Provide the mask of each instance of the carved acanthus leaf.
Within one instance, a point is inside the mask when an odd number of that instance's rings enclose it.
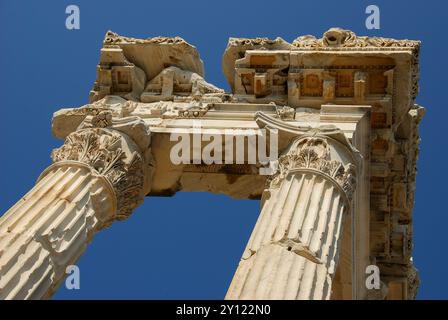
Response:
[[[144,179],[143,166],[144,162],[140,154],[134,151],[129,155],[124,151],[125,143],[123,136],[115,131],[96,128],[77,131],[68,136],[63,146],[53,150],[52,155],[53,162],[58,162],[68,160],[81,162],[87,164],[99,174],[106,178],[113,185],[117,199],[117,219],[122,219],[127,217],[131,214],[132,210],[140,204],[143,199],[143,187]]]
[[[342,188],[350,199],[351,198],[356,184],[356,167],[352,164],[348,164],[344,166],[340,161],[330,159],[330,148],[325,138],[317,137],[307,137],[301,139],[295,148],[286,154],[280,156],[278,166],[279,169],[277,174],[273,176],[270,182],[272,187],[277,187],[281,181],[285,178],[289,171],[296,169],[312,169],[330,177],[336,181]]]

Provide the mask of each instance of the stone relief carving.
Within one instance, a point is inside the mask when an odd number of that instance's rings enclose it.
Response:
[[[144,39],[140,39],[118,35],[118,34],[111,31],[108,31],[105,36],[103,43],[109,45],[127,43],[146,44],[150,43],[157,44],[189,44],[185,40],[180,37],[164,37],[162,36]]]
[[[145,89],[140,98],[141,102],[150,102],[173,99],[173,95],[191,95],[198,98],[204,95],[212,93],[224,94],[224,90],[220,89],[204,80],[205,79],[198,74],[187,70],[183,70],[174,66],[172,66],[165,69],[155,77],[148,82]]]
[[[104,128],[109,126],[112,125],[112,113],[109,111],[103,111],[92,117],[92,125],[95,127]]]
[[[295,109],[288,106],[276,106],[276,111],[278,116],[283,120],[290,119],[294,119],[295,113]]]
[[[318,39],[311,35],[306,35],[298,37],[292,44],[294,47],[303,48],[311,48],[315,49],[329,47],[357,47],[361,48],[366,47],[419,47],[420,43],[419,41],[407,40],[397,40],[389,38],[377,37],[358,36],[352,31],[339,28],[332,28],[325,32],[322,38]]]
[[[336,28],[331,28],[319,39],[311,35],[305,35],[299,37],[293,41],[292,46],[301,49],[329,49],[333,48],[368,50],[374,48],[394,49],[395,48],[408,48],[413,51],[412,68],[412,86],[411,97],[414,101],[418,93],[419,63],[420,41],[410,40],[398,40],[390,38],[378,37],[357,36],[353,31]]]
[[[281,38],[271,39],[264,37],[260,37],[256,38],[230,38],[229,41],[228,45],[231,46],[264,46],[268,45],[270,46],[282,43],[286,43],[286,41]]]
[[[207,105],[203,106],[193,106],[184,110],[179,110],[178,113],[178,118],[197,118],[201,117],[205,115],[209,109],[209,106]]]

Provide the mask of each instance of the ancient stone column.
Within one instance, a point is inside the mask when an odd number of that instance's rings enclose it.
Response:
[[[65,277],[67,265],[75,264],[96,232],[108,226],[116,219],[126,218],[143,199],[144,169],[144,161],[137,145],[125,134],[116,130],[104,128],[90,128],[74,132],[67,137],[64,145],[52,153],[53,164],[42,173],[34,188],[30,191],[0,218],[0,299],[38,299],[51,297]]]
[[[225,299],[330,299],[332,282],[338,260],[339,248],[338,244],[343,226],[344,217],[349,209],[355,181],[355,167],[352,152],[348,145],[321,134],[317,131],[312,135],[299,138],[292,143],[287,151],[279,159],[279,173],[270,181],[267,199],[263,203],[261,213],[243,255]]]

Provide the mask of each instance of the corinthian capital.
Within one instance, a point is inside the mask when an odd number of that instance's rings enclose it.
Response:
[[[89,128],[74,132],[67,136],[64,145],[57,149],[53,149],[52,156],[54,165],[77,162],[87,165],[95,174],[106,179],[114,191],[116,200],[116,219],[122,219],[127,218],[136,207],[143,201],[144,195],[144,160],[136,144],[125,134],[116,130],[104,128]]]
[[[356,168],[354,159],[350,149],[343,143],[331,137],[326,136],[315,131],[307,135],[301,136],[292,142],[288,149],[279,159],[279,171],[273,178],[271,182],[271,187],[277,187],[280,183],[288,174],[299,171],[313,171],[317,174],[322,175],[338,184],[350,200],[355,189],[356,179]]]

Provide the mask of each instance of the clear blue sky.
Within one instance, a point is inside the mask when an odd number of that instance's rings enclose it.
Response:
[[[32,187],[40,172],[50,164],[50,151],[62,143],[52,137],[50,121],[53,112],[63,107],[81,106],[86,103],[93,83],[101,45],[105,32],[110,29],[120,34],[134,37],[171,36],[179,35],[197,47],[205,64],[206,80],[227,90],[228,86],[221,71],[221,58],[229,37],[281,37],[288,41],[305,34],[320,35],[329,28],[336,26],[350,29],[359,35],[374,35],[422,40],[420,93],[416,101],[428,110],[421,126],[422,145],[418,168],[416,200],[414,212],[414,261],[420,271],[421,283],[418,297],[422,299],[448,298],[447,255],[447,238],[448,212],[445,201],[447,172],[445,161],[448,157],[445,131],[448,114],[446,103],[448,6],[445,1],[302,1],[298,0],[288,1],[159,1],[38,1],[0,0],[0,108],[1,112],[0,141],[0,215],[4,212]],[[219,299],[223,298],[258,214],[259,201],[234,200],[222,195],[181,193],[172,198],[149,198],[127,221],[115,223],[112,227],[98,234],[78,264],[81,271],[81,289],[70,291],[62,287],[55,297],[59,299],[106,298],[169,299]],[[368,31],[365,27],[365,9],[368,4],[377,4],[381,10],[381,30]],[[65,29],[65,7],[70,4],[79,5],[81,12],[81,30]]]

